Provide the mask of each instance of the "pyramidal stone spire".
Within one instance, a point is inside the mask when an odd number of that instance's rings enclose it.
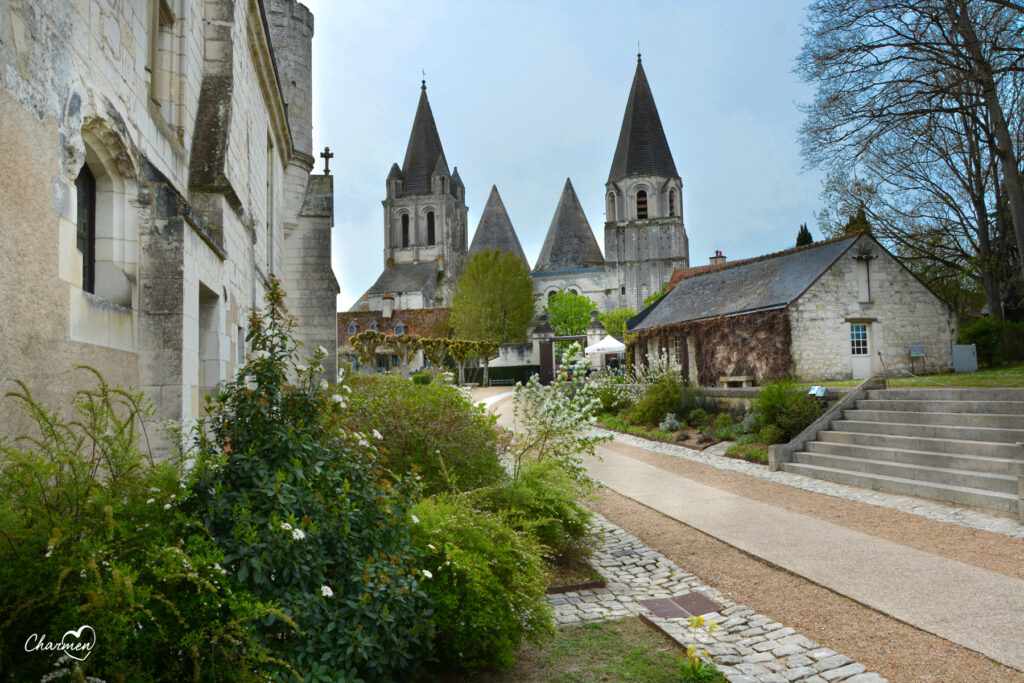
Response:
[[[493,186],[482,214],[471,244],[469,252],[470,257],[485,249],[496,249],[514,254],[529,268],[529,264],[496,186]]]
[[[448,169],[440,139],[428,100],[425,83],[421,87],[421,93],[408,144],[402,171],[404,178],[403,195],[431,194],[431,175],[439,169],[447,175]]]
[[[627,176],[652,175],[679,177],[660,119],[639,53],[636,71],[628,99],[618,142],[607,182],[613,182]]]
[[[605,261],[570,180],[567,178],[564,188],[533,272],[544,272],[568,270],[603,266]]]

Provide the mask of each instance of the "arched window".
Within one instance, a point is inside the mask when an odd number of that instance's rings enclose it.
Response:
[[[394,327],[394,335],[400,335],[404,334],[404,325],[399,321]]]
[[[427,213],[427,245],[435,245],[435,219],[433,211]]]
[[[378,326],[377,326],[376,322],[371,322],[369,326],[369,330],[376,331],[378,330]]]
[[[569,293],[574,295],[578,295],[579,293],[576,289],[572,288],[571,287],[568,291]]]
[[[446,194],[447,190],[447,179],[443,177],[441,179],[441,192]]]
[[[96,180],[87,164],[83,164],[82,168],[75,182],[77,194],[77,249],[83,256],[82,289],[87,292],[95,294],[95,280],[96,212]]]
[[[614,192],[609,192],[607,196],[606,217],[607,220],[616,220],[616,197]]]
[[[639,190],[636,195],[636,211],[638,219],[645,219],[648,217],[647,194],[645,190]]]
[[[549,299],[553,297],[557,292],[557,290],[553,290],[548,292],[547,296]]]
[[[357,326],[355,322],[351,322],[348,326],[348,333],[349,335],[353,335],[357,333]]]
[[[676,215],[675,200],[675,190],[671,189],[669,192],[669,216],[672,217]]]
[[[403,248],[409,247],[409,214],[402,214],[401,223],[401,243]]]

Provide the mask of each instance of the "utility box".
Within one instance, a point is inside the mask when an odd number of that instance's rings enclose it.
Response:
[[[953,364],[954,372],[960,373],[965,372],[974,372],[978,370],[977,356],[975,343],[968,345],[953,345],[952,350]]]

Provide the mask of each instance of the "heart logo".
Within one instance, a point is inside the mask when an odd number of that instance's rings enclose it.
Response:
[[[96,634],[92,627],[88,625],[84,625],[76,630],[69,630],[63,635],[60,648],[65,654],[79,661],[83,661],[88,657],[96,642]]]

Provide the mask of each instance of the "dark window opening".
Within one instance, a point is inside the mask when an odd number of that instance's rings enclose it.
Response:
[[[672,217],[676,215],[675,210],[675,191],[670,189],[669,196],[669,216]]]
[[[96,184],[94,176],[87,165],[83,165],[76,182],[78,208],[77,215],[77,248],[83,256],[83,273],[82,286],[83,290],[91,293],[95,293],[95,276],[96,208]]]
[[[427,245],[435,245],[435,220],[433,212],[428,212],[427,217]]]
[[[627,287],[623,286],[621,288],[621,295],[625,295],[626,293],[626,288]]]
[[[637,218],[640,219],[645,219],[648,217],[647,200],[647,194],[643,189],[637,192],[636,200]]]
[[[403,248],[409,247],[409,214],[402,214],[402,229],[401,240]]]

